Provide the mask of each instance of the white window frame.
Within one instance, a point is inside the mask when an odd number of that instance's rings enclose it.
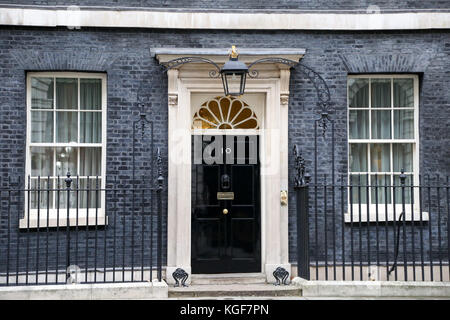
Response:
[[[55,147],[71,146],[78,147],[101,147],[101,183],[99,187],[104,190],[106,183],[106,150],[107,132],[106,128],[107,112],[107,77],[106,73],[70,72],[28,72],[26,80],[26,88],[27,122],[25,172],[25,189],[24,216],[19,222],[19,228],[25,229],[30,228],[57,227],[63,227],[67,226],[67,208],[59,208],[59,218],[57,208],[48,209],[49,215],[47,218],[47,208],[41,208],[39,214],[39,222],[38,219],[38,209],[32,209],[28,210],[28,178],[31,174],[31,147],[44,147],[48,146]],[[102,100],[101,104],[102,122],[102,130],[101,128],[102,139],[101,143],[59,143],[55,142],[51,143],[31,143],[31,77],[74,78],[78,78],[78,125],[79,127],[80,103],[80,79],[101,79],[102,83]],[[105,191],[99,191],[100,195],[100,208],[89,208],[89,219],[87,219],[88,208],[69,208],[69,226],[105,225],[109,222],[105,216]],[[65,184],[64,180],[67,176],[60,176],[62,186],[61,189],[65,189]],[[73,181],[72,188],[76,182],[76,176],[72,176]],[[54,105],[56,102],[56,97],[54,94]],[[54,125],[56,120],[54,116]],[[56,88],[56,82],[54,86]]]
[[[348,159],[347,164],[348,181],[350,184],[350,174],[358,175],[358,172],[350,172],[350,144],[355,143],[366,144],[368,149],[370,149],[370,144],[379,143],[389,143],[391,146],[390,156],[391,166],[391,171],[386,174],[393,175],[398,175],[402,172],[394,172],[392,165],[392,144],[397,142],[400,143],[413,143],[413,170],[412,174],[415,186],[418,185],[419,179],[419,120],[419,80],[418,75],[406,74],[365,74],[363,75],[349,75],[347,79],[347,130],[348,136],[347,143],[348,151],[347,155]],[[414,93],[414,139],[394,139],[394,113],[393,103],[394,99],[393,82],[391,80],[391,105],[389,109],[391,110],[391,139],[350,139],[349,135],[350,131],[350,121],[349,123],[350,110],[363,110],[358,108],[349,108],[349,79],[378,79],[382,78],[397,79],[413,79]],[[387,205],[387,211],[384,203],[374,204],[371,203],[371,191],[369,188],[369,197],[366,204],[352,204],[350,201],[350,190],[348,190],[348,211],[345,215],[345,222],[378,222],[399,220],[400,215],[403,210],[402,204],[394,204],[393,201],[392,187],[391,189],[391,203]],[[413,208],[411,208],[412,204],[405,204],[405,220],[410,221],[428,221],[428,213],[424,212],[420,213],[420,205],[419,201],[420,197],[419,190],[415,187],[413,196],[414,200]],[[369,138],[372,134],[371,127],[372,110],[371,105],[371,83],[369,80],[369,104],[368,108],[363,108],[369,112]],[[368,150],[367,164],[370,169],[370,151]],[[366,193],[366,188],[361,186],[361,194]],[[362,173],[362,176],[366,174],[373,175],[370,171]],[[384,178],[384,173],[380,173],[379,178]],[[410,185],[406,184],[406,190],[410,190]],[[384,192],[384,188],[380,187],[381,192]],[[376,108],[376,110],[383,110],[383,108]],[[396,190],[401,188],[396,185]],[[361,185],[365,185],[362,181]],[[352,206],[352,211],[349,207]]]

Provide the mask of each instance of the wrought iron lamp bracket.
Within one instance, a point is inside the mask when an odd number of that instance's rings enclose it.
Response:
[[[138,91],[137,103],[137,107],[139,111],[139,118],[133,121],[133,131],[135,130],[135,126],[140,123],[141,134],[141,138],[144,139],[145,129],[146,123],[152,125],[151,121],[147,119],[147,115],[145,111],[145,109],[147,102],[143,95],[144,90],[141,86]],[[134,137],[134,132],[133,135]]]
[[[301,72],[313,85],[316,91],[318,99],[317,106],[320,114],[325,112],[330,113],[331,103],[331,98],[329,88],[326,82],[320,74],[311,68],[301,63],[291,60],[283,58],[277,57],[270,57],[257,60],[252,63],[248,66],[249,70],[249,77],[254,78],[258,76],[259,72],[256,70],[251,70],[253,66],[260,63],[271,62],[275,63],[284,64]]]
[[[182,57],[180,58],[173,59],[161,64],[167,69],[165,70],[169,70],[188,63],[196,63],[201,62],[208,63],[212,65],[217,69],[209,71],[209,76],[212,78],[217,78],[219,77],[221,68],[213,61],[209,59],[200,57]]]
[[[303,64],[299,63],[297,69],[306,77],[310,80],[314,87],[316,91],[318,97],[318,101],[317,105],[321,111],[329,111],[330,104],[331,100],[330,92],[328,86],[322,76],[317,72],[311,68]]]
[[[318,124],[318,127],[322,128],[322,136],[325,137],[325,134],[328,127],[328,123],[332,123],[333,121],[330,117],[330,115],[332,112],[325,109],[317,111],[317,113],[321,116],[315,120]]]
[[[256,60],[248,65],[249,72],[248,73],[250,78],[256,78],[259,73],[257,70],[250,70],[257,64],[269,62],[283,64],[289,66],[289,67],[298,69],[301,73],[311,81],[316,90],[319,102],[318,103],[319,110],[324,111],[329,111],[330,103],[331,102],[329,89],[325,81],[320,74],[308,66],[292,60],[279,57],[269,57]],[[161,64],[168,70],[169,70],[188,63],[196,63],[201,62],[208,63],[214,66],[215,70],[208,71],[211,78],[219,78],[221,67],[216,63],[208,58],[188,56],[189,57],[182,57],[171,60]]]
[[[298,62],[291,60],[283,58],[277,57],[271,57],[267,58],[264,58],[257,60],[248,65],[249,73],[249,77],[254,78],[258,77],[259,73],[257,70],[249,70],[255,65],[261,63],[270,62],[282,64],[287,65],[290,67],[294,67],[298,65]]]

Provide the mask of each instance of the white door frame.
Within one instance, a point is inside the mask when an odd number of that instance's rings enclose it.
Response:
[[[262,272],[269,282],[275,281],[273,271],[280,266],[291,272],[288,254],[288,206],[281,206],[280,195],[281,191],[288,190],[288,107],[290,70],[270,63],[272,70],[260,73],[260,78],[247,80],[246,92],[264,94],[266,99],[262,128],[260,135],[261,143],[261,251]],[[191,93],[213,93],[223,92],[222,82],[218,79],[212,79],[204,75],[200,69],[196,68],[183,70],[168,69],[168,202],[167,243],[167,258],[166,281],[174,284],[172,273],[178,268],[183,268],[191,276],[191,128],[192,122],[191,107]]]

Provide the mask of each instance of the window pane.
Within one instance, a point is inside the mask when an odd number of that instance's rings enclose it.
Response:
[[[362,108],[368,108],[369,104],[369,79],[359,79],[351,78],[348,82],[349,108],[355,108],[357,107]]]
[[[101,98],[102,94],[101,89],[101,79],[80,79],[80,109],[85,110],[101,110]]]
[[[406,107],[414,108],[414,98],[413,79],[393,79],[394,93],[394,107],[403,107],[408,108]]]
[[[371,172],[390,172],[390,145],[388,144],[371,144],[370,148],[371,158]]]
[[[52,190],[46,191],[54,188],[54,179],[50,179],[50,185],[47,178],[39,178],[39,182],[37,178],[32,178],[30,182],[30,205],[31,209],[38,209],[43,210],[43,214],[47,208],[52,209],[53,207],[53,196],[55,192]]]
[[[56,149],[56,175],[65,176],[69,171],[71,175],[74,176],[78,174],[77,165],[77,148],[71,147],[60,147]]]
[[[41,143],[46,142],[53,142],[53,111],[47,112],[49,111],[31,111],[31,142]]]
[[[394,171],[397,172],[401,172],[402,168],[405,172],[412,172],[413,170],[413,145],[411,144],[393,144],[393,163]]]
[[[78,109],[78,79],[68,78],[56,78],[56,109]]]
[[[368,111],[360,110],[351,110],[349,113],[349,139],[369,139],[369,115]]]
[[[96,190],[101,188],[101,178],[89,178],[89,180],[86,178],[80,178],[80,189],[79,193],[80,203],[79,201],[80,208],[92,208],[101,207],[101,191],[96,192]],[[89,214],[95,218],[95,210]]]
[[[77,142],[77,137],[78,139],[77,132],[78,130],[77,125],[78,121],[77,117],[78,113],[76,112],[56,112],[56,124],[57,128],[56,137],[56,142]]]
[[[400,182],[400,178],[399,174],[394,176],[395,190],[395,203],[398,204],[402,204],[402,198],[403,200],[402,193],[402,186]],[[404,194],[405,204],[410,204],[411,202],[411,187],[412,175],[407,175],[404,186]],[[400,213],[399,211],[396,216],[399,217]]]
[[[378,203],[379,204],[385,204],[387,198],[387,204],[391,203],[391,175],[371,175],[371,185],[373,186],[371,189],[371,203],[374,204]]]
[[[386,111],[382,110],[384,111],[372,111],[372,139],[390,139],[391,137],[391,111]]]
[[[367,176],[365,175],[351,175],[350,178],[350,184],[352,187],[352,203],[359,203],[359,199],[361,199],[361,204],[366,204],[367,202]],[[355,215],[359,212],[354,212]]]
[[[101,176],[101,147],[95,148],[87,147],[89,148],[82,147],[80,150],[80,176]]]
[[[349,158],[350,166],[350,171],[353,172],[366,172],[368,171],[367,160],[367,145],[365,144],[350,144],[350,154]]]
[[[414,110],[394,110],[394,138],[399,139],[414,139]]]
[[[371,97],[372,105],[371,103],[372,108],[391,108],[391,79],[371,79]]]
[[[231,73],[233,74],[227,73],[225,73],[221,75],[223,76],[224,74],[226,78],[226,83],[228,86],[228,92],[231,93],[238,93],[240,92],[241,84],[242,79],[240,75],[236,73]]]
[[[53,105],[54,83],[53,78],[37,78],[33,77],[31,80],[31,109],[53,109]]]
[[[80,112],[80,143],[101,143],[101,129],[102,121],[101,116],[103,115],[99,112]]]
[[[53,176],[53,148],[43,147],[31,147],[31,176],[35,177],[38,176]]]

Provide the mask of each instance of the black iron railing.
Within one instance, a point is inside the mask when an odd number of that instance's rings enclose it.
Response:
[[[0,285],[62,284],[69,283],[122,282],[162,280],[162,274],[163,178],[159,169],[156,181],[151,177],[134,177],[135,180],[108,178],[104,181],[99,177],[73,177],[69,174],[65,177],[30,177],[25,181],[9,179],[0,183],[0,211],[1,215],[0,234]]]
[[[449,180],[438,176],[415,177],[399,174],[397,179],[386,176],[355,175],[349,180],[347,175],[333,181],[325,175],[312,180],[304,175],[304,167],[301,163],[296,166],[301,170],[298,181],[295,181],[297,222],[297,250],[298,276],[312,280],[387,280],[418,281],[450,281],[450,209]]]

